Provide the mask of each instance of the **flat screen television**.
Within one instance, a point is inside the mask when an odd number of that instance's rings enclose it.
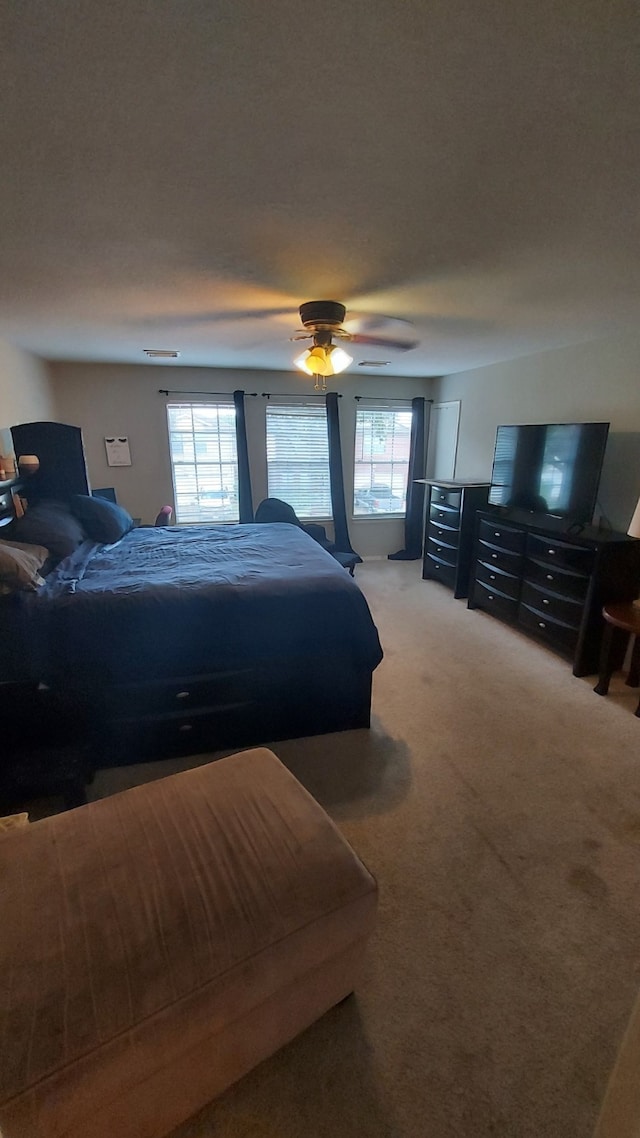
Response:
[[[498,426],[488,502],[494,505],[567,519],[572,523],[585,524],[591,521],[595,507],[609,427],[609,422],[530,424]]]

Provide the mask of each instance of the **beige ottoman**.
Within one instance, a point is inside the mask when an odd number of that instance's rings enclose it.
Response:
[[[0,973],[3,992],[0,1017],[0,1128],[5,1138],[151,1138],[164,1135],[351,992],[375,917],[376,884],[326,814],[270,751],[257,749],[139,787],[35,824],[0,838]]]

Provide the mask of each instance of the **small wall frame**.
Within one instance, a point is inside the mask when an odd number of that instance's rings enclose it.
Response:
[[[104,438],[108,466],[112,467],[119,466],[132,466],[128,437],[118,436],[112,436]]]

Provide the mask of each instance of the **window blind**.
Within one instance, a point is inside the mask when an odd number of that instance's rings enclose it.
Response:
[[[410,450],[412,413],[405,407],[382,405],[357,406],[356,415],[353,516],[384,514],[403,514],[406,509],[407,484]]]
[[[167,405],[169,440],[177,523],[235,522],[239,520],[238,497],[238,470],[235,411],[233,404],[196,402]]]
[[[332,516],[330,485],[327,423],[325,406],[302,404],[269,404],[266,409],[266,427],[268,494],[289,503],[300,518],[328,518]]]

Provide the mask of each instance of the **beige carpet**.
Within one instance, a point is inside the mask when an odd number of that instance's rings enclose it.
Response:
[[[358,996],[335,1010],[183,1127],[173,1138],[486,1138],[588,1138],[618,1041],[635,995],[640,968],[640,721],[633,715],[638,695],[616,678],[606,700],[592,693],[593,679],[574,679],[566,662],[483,614],[469,611],[438,583],[421,581],[418,563],[381,563],[359,566],[356,578],[369,599],[387,656],[375,676],[373,729],[274,744],[274,750],[329,811],[380,882],[380,921]],[[193,759],[99,773],[92,792],[95,797],[191,764]]]

